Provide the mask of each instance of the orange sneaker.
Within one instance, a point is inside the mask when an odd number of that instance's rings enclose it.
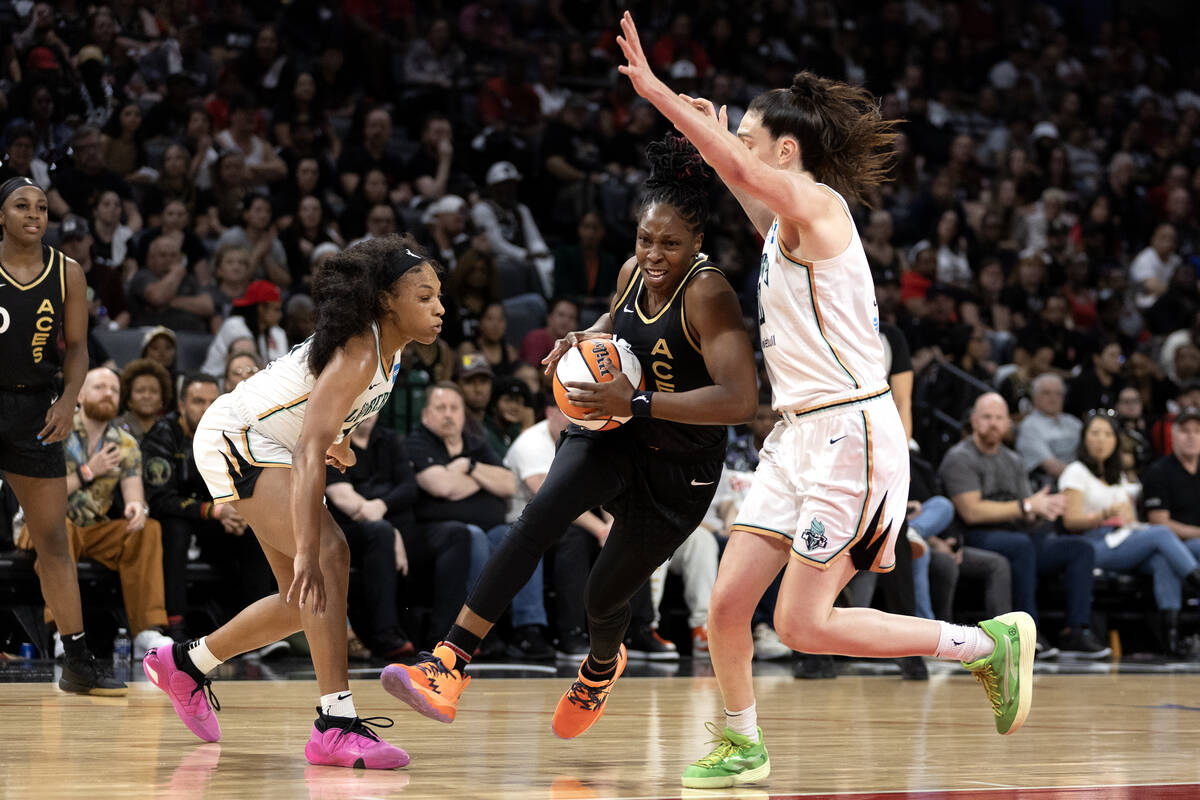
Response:
[[[455,719],[459,697],[471,679],[456,668],[457,655],[448,647],[440,642],[431,653],[422,653],[422,660],[413,665],[393,664],[384,668],[380,679],[384,689],[423,715],[442,722],[450,723]]]
[[[703,625],[692,628],[692,653],[693,657],[709,657],[709,644],[706,626]]]
[[[557,705],[552,722],[552,728],[558,737],[569,739],[581,735],[597,721],[603,713],[607,698],[613,686],[622,673],[627,661],[626,647],[622,644],[619,649],[613,676],[605,682],[595,683],[582,676],[582,667],[576,679]]]

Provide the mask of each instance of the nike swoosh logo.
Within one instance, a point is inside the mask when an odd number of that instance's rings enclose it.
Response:
[[[697,482],[694,478],[691,482],[691,486],[704,486],[711,485],[715,482],[711,481],[705,482]]]
[[[352,693],[348,692],[344,694],[340,694],[337,696],[337,700],[342,700],[346,699],[350,697]]]
[[[849,435],[844,435],[839,437],[830,439],[828,444],[832,445],[835,444],[848,436]]]
[[[649,403],[648,397],[644,395],[638,395],[633,398],[633,402],[637,402],[640,401]]]
[[[626,307],[623,307],[623,312],[626,313],[633,313],[632,309],[628,306],[624,306]]]
[[[374,389],[383,384],[381,382],[369,385],[367,390],[369,391]]]
[[[957,647],[962,645],[965,642],[961,641],[955,640],[952,639],[952,644]]]

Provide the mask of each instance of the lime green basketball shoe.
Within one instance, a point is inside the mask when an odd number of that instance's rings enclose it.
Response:
[[[1003,735],[1014,733],[1022,726],[1030,710],[1032,699],[1032,676],[1037,634],[1035,624],[1029,614],[1022,612],[1012,612],[980,623],[980,627],[997,643],[991,655],[963,665],[985,689],[994,711],[997,732]]]
[[[761,728],[757,728],[758,742],[752,742],[750,737],[739,734],[727,727],[722,731],[713,722],[707,722],[706,727],[714,736],[715,749],[706,756],[686,767],[681,780],[683,788],[727,788],[739,784],[753,783],[766,779],[770,772],[770,763]]]

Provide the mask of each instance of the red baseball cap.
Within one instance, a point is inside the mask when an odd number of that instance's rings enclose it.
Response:
[[[266,280],[256,280],[249,284],[244,294],[233,301],[232,305],[237,308],[269,302],[281,302],[281,294],[279,288],[271,282]]]

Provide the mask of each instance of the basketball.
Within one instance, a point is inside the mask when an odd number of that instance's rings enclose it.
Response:
[[[580,342],[560,359],[556,367],[553,383],[553,391],[557,406],[572,422],[592,430],[611,430],[628,421],[630,416],[607,416],[594,419],[583,419],[589,409],[577,407],[570,403],[564,384],[568,382],[607,382],[613,380],[619,372],[623,372],[636,389],[644,389],[644,383],[641,365],[637,358],[624,342],[605,339],[595,339]]]

